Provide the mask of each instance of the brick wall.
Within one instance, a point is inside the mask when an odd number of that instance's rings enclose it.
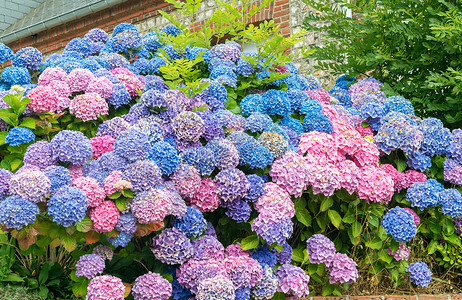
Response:
[[[170,4],[160,0],[128,0],[123,3],[101,11],[50,29],[14,42],[8,45],[15,51],[28,46],[33,46],[40,50],[46,57],[55,52],[60,52],[71,38],[81,37],[89,30],[96,27],[101,28],[110,33],[117,24],[124,22],[132,23],[136,25],[141,34],[152,31],[153,26],[159,29],[168,24],[167,20],[160,15],[159,10],[174,14],[184,24],[191,26],[189,18],[180,16]],[[303,19],[309,8],[300,0],[275,0],[266,8],[255,15],[251,21],[255,23],[272,19],[280,25],[281,34],[288,35],[302,30]],[[317,70],[315,61],[297,57],[294,61],[299,68],[300,74],[312,74],[320,77],[323,86],[332,85],[333,79],[328,72]],[[205,22],[219,6],[214,0],[204,0],[196,17],[195,26]],[[300,50],[302,46],[310,46],[320,43],[321,37],[319,33],[306,33],[302,42],[294,46],[294,51]],[[260,0],[256,0],[257,5]]]

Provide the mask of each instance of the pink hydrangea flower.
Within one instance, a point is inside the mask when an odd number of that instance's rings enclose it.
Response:
[[[201,181],[201,185],[193,196],[190,200],[190,205],[195,206],[202,212],[213,211],[218,208],[220,204],[220,200],[217,195],[216,191],[215,182],[211,178],[207,178],[203,177]]]
[[[48,84],[48,88],[49,87],[56,92],[59,98],[67,98],[71,96],[71,92],[69,87],[66,81],[53,80]]]
[[[344,160],[346,161],[338,162],[336,165],[339,171],[339,177],[340,187],[348,191],[349,194],[353,194],[357,190],[358,186],[358,178],[360,170],[353,161],[349,160]]]
[[[192,198],[198,190],[201,185],[201,178],[198,172],[195,167],[185,164],[180,164],[176,170],[171,178],[180,195],[185,198]]]
[[[72,179],[72,181],[74,181],[78,178],[83,176],[82,166],[80,165],[76,165],[71,163],[68,168],[70,172],[70,175]]]
[[[267,216],[276,216],[280,219],[284,217],[292,218],[295,214],[294,204],[291,199],[289,194],[282,188],[276,184],[272,182],[265,183],[265,193],[254,203],[254,207],[258,212],[263,213],[265,212]]]
[[[101,115],[108,115],[108,105],[106,101],[99,95],[95,93],[87,93],[85,94],[79,95],[73,98],[70,103],[69,108],[70,113],[75,115],[75,116],[83,121],[95,120]]]
[[[367,136],[373,137],[374,135],[374,134],[370,126],[368,126],[364,127],[360,124],[356,129],[360,134],[363,138]]]
[[[340,179],[340,172],[336,165],[332,163],[313,160],[309,162],[309,178],[308,185],[311,186],[314,194],[318,194],[320,193],[326,196],[331,196],[337,190],[341,188]]]
[[[373,166],[367,166],[362,168],[359,176],[359,182],[357,192],[359,197],[368,201],[369,202],[376,202],[383,203],[387,204],[391,199],[394,193],[394,185],[392,177],[385,172],[385,171]]]
[[[331,96],[330,95],[327,91],[321,88],[317,88],[319,89],[309,90],[307,90],[305,91],[310,98],[310,99],[320,101],[318,102],[322,105],[329,105]]]
[[[292,151],[288,151],[281,157],[275,161],[271,167],[269,174],[272,178],[274,182],[278,184],[281,188],[285,189],[290,195],[294,195],[296,197],[300,197],[305,189],[308,182],[308,176],[309,178],[308,170],[308,166],[304,158],[300,155]]]
[[[91,280],[87,288],[86,300],[105,300],[109,299],[114,300],[124,300],[125,287],[121,279],[110,275],[104,275],[95,277]]]
[[[402,189],[406,189],[410,187],[412,185],[417,182],[426,182],[428,177],[424,174],[418,171],[414,170],[408,170],[401,174],[401,175],[399,179],[395,184],[395,190],[399,193]]]
[[[334,128],[334,132],[332,134],[333,138],[334,137],[338,147],[338,150],[342,155],[355,153],[358,147],[359,141],[361,139],[361,135],[349,124],[343,121],[333,121]]]
[[[101,233],[105,232],[109,232],[113,230],[118,221],[119,221],[120,213],[114,202],[110,201],[104,201],[98,206],[90,211],[90,218],[92,221],[94,230]]]
[[[121,171],[115,170],[116,171],[112,171],[106,178],[104,182],[104,189],[106,193],[107,196],[109,196],[117,191],[115,187],[115,185],[118,181],[122,180],[122,177],[123,175]]]
[[[134,97],[135,96],[139,96],[137,92],[138,90],[142,90],[143,89],[143,85],[141,81],[133,74],[114,74],[124,86],[126,86],[129,92],[130,96]]]
[[[106,196],[105,192],[101,187],[96,179],[89,177],[79,177],[74,179],[72,183],[73,186],[83,190],[88,200],[88,207],[96,207],[100,205],[104,200]]]
[[[78,68],[71,71],[67,78],[67,82],[72,93],[73,92],[77,92],[84,91],[90,82],[94,79],[94,75],[93,74],[90,70],[86,69],[80,69]]]
[[[129,75],[134,75],[131,71],[125,68],[115,68],[111,70],[110,69],[110,73],[114,75],[118,75],[122,74]]]
[[[67,73],[62,69],[58,67],[54,68],[47,67],[43,72],[42,72],[38,78],[38,85],[48,85],[53,81],[59,81],[63,82],[67,81],[67,77],[68,77]]]
[[[93,159],[98,159],[98,158],[105,153],[112,151],[116,140],[111,136],[107,135],[103,135],[103,136],[94,137],[90,139],[90,142],[92,146],[93,152]]]
[[[400,181],[401,175],[401,174],[393,165],[389,164],[382,164],[384,165],[380,165],[379,168],[384,171],[389,175],[390,175],[392,179],[394,184],[395,184]]]
[[[99,78],[94,78],[88,85],[85,90],[86,93],[96,93],[105,99],[109,99],[111,97],[112,93],[113,83],[108,79],[105,77],[97,77]]]
[[[323,105],[322,113],[327,116],[330,120],[332,122],[337,121],[339,118],[337,111],[330,105],[326,104],[327,105]]]
[[[358,140],[359,143],[357,151],[351,156],[353,161],[360,167],[369,166],[373,166],[377,167],[379,159],[379,151],[374,143],[371,141],[363,138]]]
[[[47,86],[40,86],[40,85],[30,91],[27,96],[30,100],[28,107],[37,113],[46,112],[56,112],[58,109],[59,98],[57,93],[51,88]]]
[[[147,224],[161,222],[167,215],[172,209],[172,204],[170,198],[165,191],[158,189],[151,189],[151,190],[138,194],[134,199],[132,203],[131,209],[134,216],[138,218],[138,222],[142,224]]]
[[[226,257],[223,261],[223,266],[225,270],[227,276],[233,283],[236,289],[243,287],[251,286],[253,287],[257,282],[261,281],[263,275],[263,271],[262,267],[257,260],[247,256],[243,255],[241,256],[230,256]]]
[[[121,192],[123,190],[128,189],[132,190],[133,188],[133,187],[132,183],[126,180],[118,180],[114,185],[114,189],[115,187],[116,191]]]
[[[398,249],[394,252],[393,253],[391,247],[389,247],[388,252],[389,255],[393,255],[394,257],[397,261],[404,260],[408,260],[410,256],[410,249],[405,245],[401,243],[400,242]]]
[[[312,131],[304,134],[301,137],[299,145],[299,154],[300,154],[306,157],[310,157],[320,162],[333,162],[337,161],[338,147],[334,138],[332,135],[325,133],[321,133],[316,131]]]
[[[232,244],[226,247],[225,251],[225,255],[226,257],[235,256],[245,256],[250,257],[251,255],[252,254],[248,251],[242,250],[240,247],[240,243],[235,243],[237,244]]]

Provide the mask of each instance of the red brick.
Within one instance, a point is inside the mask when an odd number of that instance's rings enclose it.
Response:
[[[381,300],[381,296],[350,296],[349,299],[352,300]]]
[[[451,295],[451,300],[462,300],[462,294],[457,294],[459,295]]]
[[[279,6],[289,3],[289,0],[278,0],[280,1],[275,1],[275,5],[278,6]]]
[[[411,296],[405,295],[392,295],[388,296],[389,295],[385,296],[385,300],[417,300],[417,297],[415,295]]]
[[[345,300],[348,298],[344,297],[340,297],[332,296],[326,297],[320,296],[316,296],[311,298],[314,300]],[[304,299],[309,300],[309,298],[301,298]],[[351,300],[351,297],[350,298]]]
[[[418,300],[448,300],[448,295],[418,295]]]

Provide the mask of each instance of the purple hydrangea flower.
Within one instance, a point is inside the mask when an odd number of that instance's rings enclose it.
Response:
[[[316,234],[312,236],[307,240],[307,251],[311,263],[317,263],[315,264],[325,263],[327,266],[331,262],[336,252],[335,246],[333,242],[328,238],[321,234]]]
[[[151,147],[149,139],[147,135],[136,129],[131,128],[121,132],[120,133],[115,143],[113,153],[126,159],[132,162],[137,160],[141,160],[146,159],[148,155],[151,151]]]
[[[77,131],[63,130],[58,133],[51,141],[50,144],[52,151],[53,159],[57,159],[63,162],[70,162],[76,165],[83,165],[87,160],[91,159],[93,153],[92,146],[89,139],[83,135],[83,133]]]
[[[13,175],[10,171],[0,168],[0,200],[2,200],[8,195],[9,191],[10,180]]]
[[[197,142],[201,136],[205,133],[205,124],[203,119],[197,114],[193,112],[185,111],[179,114],[173,121],[171,126],[177,137],[186,141],[193,142]]]
[[[153,299],[162,300],[166,300],[170,298],[172,294],[172,285],[165,279],[160,275],[156,273],[149,272],[149,273],[143,275],[136,278],[135,283],[131,291],[133,295],[135,300],[149,300]]]
[[[28,147],[24,156],[23,160],[24,164],[29,164],[38,166],[40,169],[44,169],[49,166],[53,165],[57,163],[57,159],[53,159],[52,154],[52,149],[50,143],[46,141],[38,141]]]
[[[236,199],[245,197],[249,189],[250,185],[245,175],[241,170],[234,168],[231,168],[220,171],[215,177],[215,182],[216,186],[217,194],[222,201],[226,202],[230,202],[236,200]]]
[[[410,249],[405,245],[401,243],[400,243],[397,250],[394,252],[393,253],[391,247],[389,247],[388,252],[389,255],[393,255],[394,257],[397,261],[404,260],[408,260],[410,256]]]
[[[224,246],[219,242],[215,236],[208,235],[204,235],[192,241],[192,248],[194,252],[193,258],[198,260],[207,259],[211,259],[222,260],[224,257]],[[212,226],[208,224],[207,226]]]
[[[212,259],[198,260],[194,259],[190,259],[189,261],[181,265],[177,271],[178,281],[183,287],[190,289],[192,293],[197,293],[198,285],[202,280],[216,276],[225,274],[225,271],[223,265],[220,261]]]
[[[329,282],[332,284],[336,282],[345,283],[351,283],[355,282],[358,278],[357,264],[350,258],[345,254],[340,253],[336,253],[333,258],[327,269],[330,273]]]
[[[276,248],[271,249],[271,251],[275,254],[277,259],[277,263],[281,264],[288,264],[292,261],[293,251],[292,247],[286,242],[283,243],[283,247],[281,252],[277,252]]]
[[[9,185],[9,193],[13,195],[17,195],[24,199],[35,203],[39,202],[44,201],[48,194],[50,193],[51,183],[50,181],[44,173],[40,171],[30,170],[22,170],[17,172],[11,177]]]
[[[159,186],[162,182],[162,175],[159,168],[154,161],[150,160],[139,160],[127,166],[123,174],[123,179],[131,182],[133,187],[132,190],[137,193],[143,192],[155,187]]]
[[[282,219],[275,221],[261,213],[254,221],[251,227],[253,231],[257,233],[257,235],[265,240],[269,244],[277,243],[277,244],[281,245],[292,235],[293,231],[293,224],[289,217],[283,217]]]
[[[136,217],[132,214],[131,213],[127,213],[125,214],[121,214],[117,223],[114,228],[120,232],[123,232],[131,234],[135,233],[137,229],[137,221]]]
[[[76,265],[76,271],[75,275],[79,277],[81,276],[85,276],[86,278],[90,279],[94,277],[98,274],[100,274],[104,271],[105,265],[104,259],[100,256],[96,254],[87,254],[80,257],[79,260]]]
[[[216,166],[221,170],[230,168],[234,168],[238,165],[239,161],[239,156],[238,151],[234,145],[230,141],[223,139],[213,139],[207,143],[206,148],[212,150],[216,159]]]
[[[161,234],[153,237],[152,245],[151,249],[157,259],[164,263],[171,264],[182,264],[189,260],[193,255],[193,251],[195,250],[192,246],[190,241],[184,233],[178,229],[174,227],[175,228],[167,228],[163,230]]]
[[[107,259],[110,261],[112,260],[114,254],[112,248],[109,246],[104,245],[100,244],[101,245],[97,245],[93,250],[93,254],[96,254],[102,257],[104,260]]]
[[[72,180],[71,177],[70,172],[68,169],[61,166],[49,166],[44,170],[44,174],[47,176],[51,183],[51,188],[50,188],[52,192],[64,186],[69,185],[70,185]]]
[[[201,280],[198,285],[196,296],[198,300],[223,300],[234,299],[235,288],[231,280],[222,275],[218,275],[213,277]]]
[[[243,200],[242,199],[238,199],[231,202],[226,203],[226,206],[227,210],[225,213],[226,215],[234,220],[239,223],[246,222],[249,220],[252,210],[249,204]]]
[[[279,282],[278,291],[282,292],[285,294],[290,294],[299,297],[303,297],[309,294],[308,284],[310,277],[299,267],[288,264],[284,264],[275,270],[275,274]]]

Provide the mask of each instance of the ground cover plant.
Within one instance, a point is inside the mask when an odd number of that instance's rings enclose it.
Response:
[[[252,27],[243,16],[261,9],[245,2],[244,9],[220,2],[222,6],[201,30],[193,30],[169,17],[172,24],[141,37],[135,25],[122,22],[110,36],[100,29],[92,29],[84,37],[71,40],[63,51],[44,59],[35,48],[20,49],[16,54],[2,44],[0,48],[0,61],[13,63],[2,71],[1,147],[0,192],[0,223],[4,232],[0,236],[0,281],[25,285],[43,298],[60,299],[79,297],[94,299],[283,299],[287,296],[348,294],[358,281],[395,288],[409,287],[415,291],[430,291],[435,282],[447,282],[460,291],[462,197],[460,193],[462,162],[462,130],[449,130],[435,117],[419,118],[410,101],[400,96],[386,96],[378,79],[343,77],[327,92],[316,77],[299,74],[286,51],[300,39],[297,35],[285,39],[271,21]],[[199,2],[173,2],[182,13],[193,16]],[[245,52],[247,42],[258,44],[258,53]],[[225,36],[234,37],[212,46],[211,41]]]

